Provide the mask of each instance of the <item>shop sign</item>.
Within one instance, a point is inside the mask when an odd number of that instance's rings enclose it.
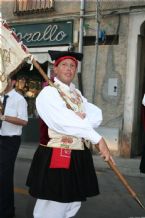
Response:
[[[23,42],[27,47],[34,47],[51,46],[68,45],[72,43],[73,39],[73,21],[63,21],[59,22],[44,23],[22,24],[16,24],[12,26],[12,28],[16,33],[16,34]]]

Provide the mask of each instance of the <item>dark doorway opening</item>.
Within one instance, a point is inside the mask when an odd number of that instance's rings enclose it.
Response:
[[[143,120],[144,120],[143,116],[145,115],[145,108],[142,104],[143,94],[144,96],[145,90],[145,22],[143,22],[140,28],[140,34],[138,37],[138,42],[137,61],[137,68],[135,84],[136,83],[135,93],[135,97],[134,104],[135,104],[134,108],[134,119],[133,128],[132,141],[131,156],[133,157],[140,156],[143,150],[143,148],[145,145],[145,134]]]

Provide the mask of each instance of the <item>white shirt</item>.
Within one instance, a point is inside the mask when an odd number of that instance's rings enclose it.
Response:
[[[145,107],[145,93],[144,96],[142,100],[142,103]]]
[[[75,114],[75,112],[67,108],[65,102],[64,102],[55,87],[47,86],[40,92],[36,99],[36,106],[38,113],[40,116],[45,122],[49,128],[54,130],[60,133],[77,137],[82,138],[89,140],[94,144],[98,143],[102,137],[93,129],[98,127],[102,121],[102,111],[96,106],[88,102],[87,99],[82,96],[82,98],[84,105],[86,115],[85,119],[81,119],[78,115]],[[57,79],[55,77],[55,81],[60,84],[63,88],[64,89],[71,89],[72,85],[68,86],[64,84]]]
[[[27,103],[24,97],[18,93],[13,89],[13,90],[6,94],[10,97],[8,97],[5,109],[4,115],[9,116],[16,117],[22,119],[26,121],[28,121],[27,104]],[[0,135],[5,136],[21,135],[22,133],[22,127],[21,125],[17,125],[4,121],[2,121],[2,126],[0,131]]]

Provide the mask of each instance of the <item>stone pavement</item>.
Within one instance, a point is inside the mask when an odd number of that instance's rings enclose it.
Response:
[[[100,190],[100,195],[92,198],[88,198],[87,201],[82,203],[82,206],[75,218],[145,218],[145,213],[143,209],[137,204],[117,178],[115,174],[110,169],[107,163],[105,163],[99,155],[93,155],[94,163],[98,179]],[[25,185],[25,183],[30,166],[32,158],[37,146],[33,144],[25,145],[23,144],[19,151],[15,169],[15,196],[16,214],[16,218],[32,218],[33,208],[34,208],[35,200],[31,196],[27,194],[27,188]],[[115,157],[114,158],[116,162],[117,166],[128,182],[137,194],[139,198],[142,202],[145,206],[145,174],[140,174],[139,167],[140,159],[130,159]],[[90,183],[91,186],[91,180]]]

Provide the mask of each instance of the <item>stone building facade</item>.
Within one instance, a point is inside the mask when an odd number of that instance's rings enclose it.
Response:
[[[10,0],[3,0],[1,4],[2,19],[6,19],[11,27],[15,26],[17,31],[17,26],[23,26],[23,39],[26,40],[25,31],[29,31],[27,28],[30,24],[32,29],[39,24],[39,28],[44,26],[62,23],[65,29],[66,23],[70,22],[72,30],[69,36],[69,40],[61,44],[52,39],[53,32],[43,45],[40,42],[39,34],[45,34],[40,31],[38,35],[38,29],[33,39],[34,44],[27,43],[31,53],[36,55],[38,61],[42,63],[47,60],[47,52],[49,48],[60,49],[71,49],[77,51],[82,51],[84,55],[83,63],[79,66],[78,75],[75,79],[76,84],[83,92],[86,97],[97,105],[102,109],[104,118],[101,126],[97,131],[101,133],[106,139],[110,149],[114,154],[123,156],[132,157],[140,154],[142,150],[143,138],[141,111],[141,102],[143,94],[145,91],[144,83],[145,85],[145,1],[102,1],[92,0],[87,1],[55,0],[50,0],[36,1],[44,4],[43,6],[36,9],[31,3],[35,1],[24,0],[21,6],[22,1]],[[19,1],[19,5],[16,5]],[[65,31],[60,29],[59,31]]]

